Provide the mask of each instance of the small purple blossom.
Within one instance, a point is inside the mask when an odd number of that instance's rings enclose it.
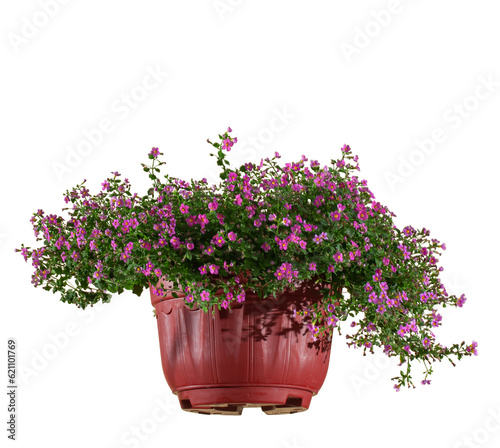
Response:
[[[217,265],[212,264],[208,266],[211,274],[216,275],[219,273],[219,268],[221,268]]]
[[[218,203],[217,199],[215,199],[211,202],[209,202],[208,206],[209,210],[214,211],[212,210],[217,210],[219,204]]]
[[[472,353],[476,356],[478,355],[477,346],[478,345],[476,341],[472,341],[472,344],[466,348],[467,352]]]
[[[463,307],[463,306],[467,299],[463,293],[460,297],[461,298],[458,298],[456,303],[458,307]]]
[[[331,212],[330,215],[331,219],[335,221],[339,221],[341,218],[341,213],[338,211],[334,211],[336,212]]]
[[[241,206],[242,204],[242,199],[240,194],[237,194],[233,203],[236,205]]]

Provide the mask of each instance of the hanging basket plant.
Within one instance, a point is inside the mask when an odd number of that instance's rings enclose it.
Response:
[[[186,310],[220,318],[236,313],[251,296],[253,302],[279,298],[287,294],[301,300],[294,292],[307,284],[318,297],[297,307],[291,301],[283,311],[289,319],[284,328],[292,328],[296,319],[312,350],[319,343],[330,344],[333,335],[343,327],[348,346],[360,348],[363,354],[379,350],[389,357],[395,357],[404,366],[394,381],[394,389],[414,386],[411,369],[415,362],[423,363],[422,384],[429,384],[433,361],[459,359],[477,353],[477,342],[440,345],[433,331],[443,323],[439,310],[447,306],[463,307],[466,296],[449,295],[440,278],[439,256],[446,247],[425,229],[416,229],[409,225],[401,229],[394,225],[392,212],[377,201],[365,182],[358,177],[358,159],[346,144],[341,148],[338,159],[325,166],[304,156],[296,162],[279,164],[279,153],[256,164],[248,162],[236,167],[229,162],[228,154],[237,142],[230,128],[211,145],[220,170],[221,183],[210,186],[206,180],[182,180],[160,172],[162,153],[155,147],[149,153],[150,164],[141,164],[153,184],[144,196],[132,192],[130,182],[117,172],[103,182],[100,192],[91,195],[84,182],[65,193],[67,218],[38,210],[31,219],[36,238],[44,244],[37,248],[23,246],[17,250],[34,265],[33,285],[60,294],[61,300],[83,308],[101,301],[108,302],[113,294],[129,290],[138,295],[149,287],[156,310],[164,302],[180,300]],[[198,407],[185,403],[189,410],[216,409],[205,403]],[[287,407],[297,411],[307,407],[292,400]],[[269,411],[273,403],[257,402]],[[321,385],[319,381],[309,392],[315,394]],[[164,287],[167,281],[173,282],[170,288]]]

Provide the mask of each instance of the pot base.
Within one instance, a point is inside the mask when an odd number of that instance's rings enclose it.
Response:
[[[202,414],[241,415],[244,407],[261,407],[263,412],[269,415],[290,414],[306,411],[309,407],[313,394],[309,391],[293,388],[269,386],[250,386],[233,387],[231,386],[225,387],[203,388],[178,391],[177,395],[181,406],[184,411]]]

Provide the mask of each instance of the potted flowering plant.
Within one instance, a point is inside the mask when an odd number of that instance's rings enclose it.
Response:
[[[394,389],[414,386],[410,368],[417,360],[425,365],[422,384],[428,384],[434,360],[458,358],[477,353],[477,342],[456,344],[446,347],[437,342],[433,329],[442,325],[438,307],[462,307],[467,298],[448,294],[439,277],[438,257],[446,247],[425,229],[395,227],[390,210],[376,201],[365,180],[358,179],[359,161],[346,144],[341,149],[341,157],[322,167],[318,161],[303,159],[280,166],[278,152],[271,158],[233,168],[226,157],[237,141],[230,128],[212,145],[220,170],[221,184],[209,186],[206,179],[186,181],[166,175],[160,179],[161,154],[156,147],[149,152],[150,165],[142,164],[153,184],[144,196],[132,193],[129,181],[116,172],[102,183],[102,190],[93,196],[85,186],[85,181],[64,194],[69,219],[39,210],[30,218],[38,241],[43,240],[43,246],[35,249],[23,246],[17,250],[34,265],[33,284],[60,294],[62,301],[81,307],[109,301],[113,293],[129,290],[138,295],[149,287],[158,322],[163,369],[168,382],[185,410],[203,413],[240,414],[243,406],[261,406],[266,413],[289,413],[308,409],[310,397],[318,392],[326,376],[332,335],[348,320],[354,331],[346,336],[348,345],[373,353],[376,347],[406,366],[395,379]],[[287,364],[280,371],[277,361]]]

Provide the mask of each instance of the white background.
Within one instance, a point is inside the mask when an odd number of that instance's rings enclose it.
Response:
[[[0,14],[1,182],[2,202],[0,222],[2,384],[6,383],[6,339],[18,339],[19,384],[18,447],[79,447],[232,446],[296,447],[341,446],[425,447],[500,446],[500,395],[498,361],[498,207],[497,203],[500,100],[500,11],[497,1],[432,0],[335,1],[95,1],[24,1],[2,2]],[[134,190],[143,195],[149,183],[140,167],[152,145],[164,152],[169,173],[186,179],[206,177],[214,183],[216,170],[206,138],[214,139],[230,125],[240,141],[229,157],[239,163],[281,153],[283,163],[305,155],[324,164],[340,156],[340,147],[346,142],[360,158],[361,175],[379,200],[397,214],[397,226],[425,227],[448,247],[440,262],[448,292],[469,297],[463,309],[446,309],[438,337],[442,344],[478,340],[479,356],[462,359],[455,368],[447,361],[436,364],[431,386],[419,385],[421,366],[414,366],[417,388],[394,392],[390,379],[400,369],[381,355],[366,357],[346,346],[343,336],[335,339],[327,381],[307,412],[288,416],[267,416],[258,409],[246,409],[240,417],[192,415],[182,411],[163,378],[155,322],[147,291],[140,298],[126,293],[86,313],[60,302],[57,296],[29,284],[32,269],[13,248],[35,243],[29,219],[38,208],[61,215],[64,191],[85,179],[92,192],[115,169],[131,180]],[[5,386],[1,386],[2,444],[7,440]],[[95,130],[104,122],[109,131],[101,136]],[[147,76],[152,71],[159,73],[156,80]]]

